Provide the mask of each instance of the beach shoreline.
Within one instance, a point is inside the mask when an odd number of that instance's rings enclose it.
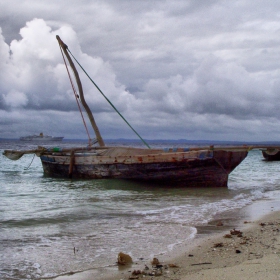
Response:
[[[258,220],[250,221],[244,221],[244,227],[230,230],[222,234],[213,235],[203,239],[194,249],[187,252],[183,255],[174,260],[180,268],[176,273],[180,280],[193,279],[270,279],[280,279],[280,211],[272,211]]]
[[[177,248],[169,255],[155,256],[159,261],[158,269],[151,265],[151,260],[144,259],[134,260],[134,264],[121,266],[116,264],[105,268],[93,269],[77,273],[63,275],[55,278],[58,280],[79,280],[92,279],[96,280],[137,279],[156,279],[160,280],[167,279],[182,280],[193,279],[236,279],[237,273],[240,279],[265,279],[280,279],[280,211],[279,207],[280,201],[276,200],[268,200],[255,202],[251,205],[240,210],[233,220],[225,216],[220,216],[219,219],[212,220],[208,225],[197,227],[197,235],[192,241],[187,250],[184,248]],[[232,234],[235,226],[236,232],[240,231],[240,234]]]

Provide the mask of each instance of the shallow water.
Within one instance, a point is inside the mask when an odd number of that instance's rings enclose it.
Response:
[[[111,266],[115,263],[117,254],[121,251],[130,254],[134,259],[143,258],[149,259],[157,254],[168,253],[177,248],[187,245],[196,235],[196,226],[207,225],[209,221],[225,214],[229,215],[248,205],[252,205],[254,201],[266,201],[280,196],[279,170],[280,162],[264,162],[260,151],[251,151],[246,159],[231,173],[228,189],[214,188],[170,188],[119,180],[74,181],[44,177],[39,158],[27,155],[17,161],[11,161],[2,156],[0,158],[0,245],[0,279],[30,279],[56,276],[71,271],[80,271],[92,268]],[[6,143],[0,142],[1,153],[6,148],[33,148],[24,146],[19,142]]]

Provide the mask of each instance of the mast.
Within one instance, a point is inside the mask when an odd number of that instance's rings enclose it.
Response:
[[[75,78],[77,83],[78,88],[81,102],[86,111],[96,136],[98,142],[101,147],[105,146],[104,142],[97,126],[91,111],[87,103],[86,102],[84,97],[82,85],[80,80],[79,75],[73,62],[67,50],[68,48],[68,46],[62,41],[58,35],[56,35],[56,37],[60,46],[68,60],[71,67],[74,73]]]

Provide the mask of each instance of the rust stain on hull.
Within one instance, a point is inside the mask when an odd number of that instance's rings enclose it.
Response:
[[[71,176],[75,179],[124,179],[144,181],[155,182],[172,185],[178,184],[186,186],[197,187],[227,187],[228,175],[247,155],[247,150],[235,151],[209,151],[209,150],[194,154],[188,153],[171,153],[135,156],[130,155],[117,157],[105,156],[91,156],[75,155],[75,163],[71,168]],[[47,155],[42,155],[41,159],[45,175],[56,177],[68,178],[71,161],[71,156]]]

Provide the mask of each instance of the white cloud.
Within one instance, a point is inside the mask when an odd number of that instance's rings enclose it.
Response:
[[[72,117],[79,118],[78,112],[55,36],[60,35],[77,59],[105,94],[145,138],[164,138],[221,139],[230,139],[236,136],[246,139],[274,139],[280,136],[276,125],[280,117],[279,111],[280,101],[279,95],[280,73],[278,58],[280,50],[279,43],[279,20],[277,12],[280,7],[275,1],[269,0],[265,6],[258,0],[253,3],[248,0],[240,2],[176,0],[173,4],[162,1],[145,2],[135,0],[133,5],[126,1],[74,1],[66,10],[61,8],[67,1],[39,1],[27,0],[30,8],[27,12],[20,2],[12,0],[10,5],[2,5],[3,13],[13,20],[5,21],[4,16],[0,16],[0,23],[4,36],[0,37],[1,68],[0,79],[0,108],[7,121],[11,120],[11,106],[15,114],[18,107],[25,116],[30,116],[36,112],[47,117],[41,112],[48,112],[48,121],[59,118],[60,127],[67,127]],[[122,137],[131,134],[110,106],[80,71],[86,98],[99,124],[104,137]],[[70,137],[80,130],[79,122],[75,120],[76,127],[69,125],[69,131],[63,132]],[[12,91],[22,93],[22,98],[17,100],[11,97]],[[19,17],[13,18],[15,11],[23,11]]]
[[[9,92],[5,95],[4,93],[3,96],[4,102],[9,106],[13,108],[19,107],[23,107],[23,106],[27,105],[28,100],[26,96],[23,92],[13,91],[13,90]]]

